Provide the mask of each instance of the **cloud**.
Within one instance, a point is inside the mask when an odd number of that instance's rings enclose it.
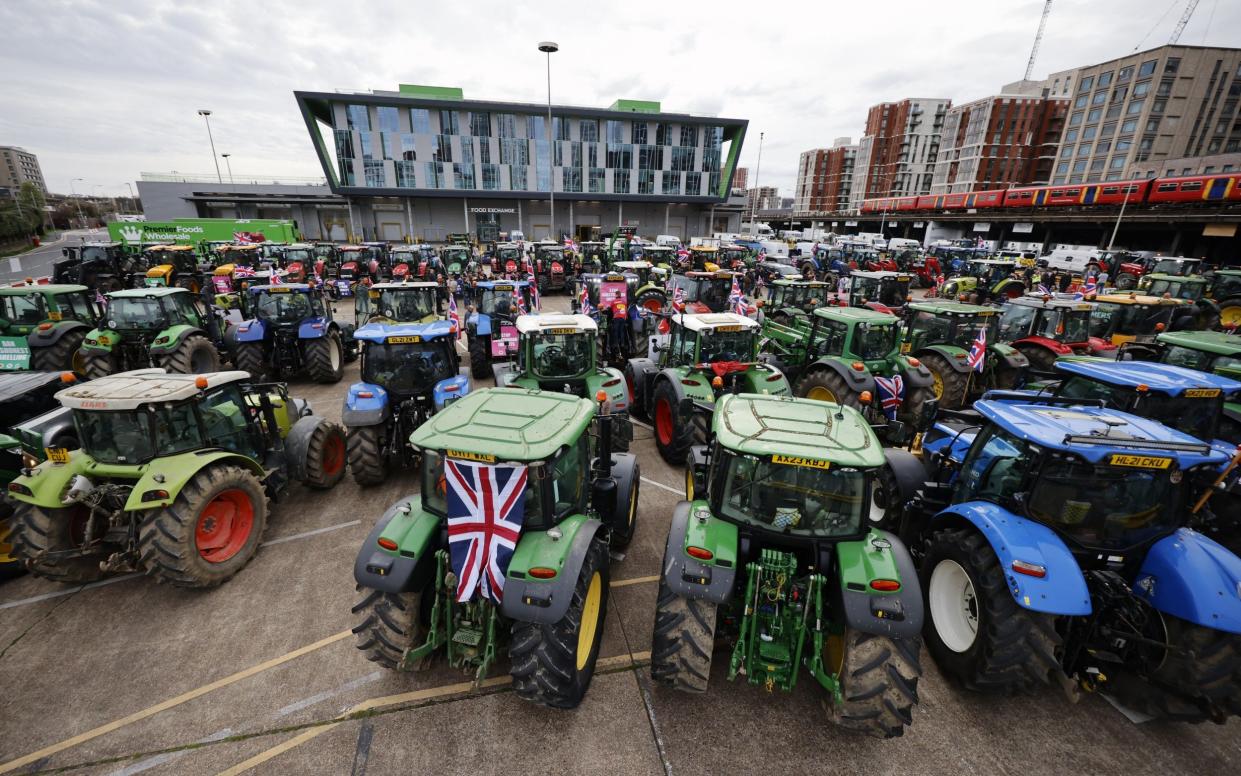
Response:
[[[392,89],[400,82],[460,86],[471,97],[539,103],[546,99],[546,57],[535,49],[538,40],[556,40],[562,49],[551,57],[553,100],[569,104],[607,106],[616,98],[661,100],[665,109],[746,118],[752,123],[740,161],[754,168],[760,131],[765,133],[762,179],[791,196],[799,152],[861,134],[868,106],[909,97],[948,97],[960,103],[989,95],[1023,74],[1043,2],[966,0],[935,4],[905,0],[858,4],[754,3],[581,2],[550,0],[521,4],[498,0],[434,4],[379,0],[349,5],[321,0],[216,0],[203,4],[158,0],[10,0],[0,4],[0,73],[0,143],[22,145],[38,155],[51,188],[65,192],[74,176],[117,194],[142,171],[214,172],[205,127],[195,109],[209,107],[217,152],[230,152],[236,176],[322,175],[292,97],[293,90]],[[1127,54],[1141,41],[1148,48],[1165,42],[1180,13],[1165,0],[1060,0],[1053,7],[1035,69],[1038,76]],[[1203,3],[1180,41],[1192,45],[1241,45],[1241,3]]]

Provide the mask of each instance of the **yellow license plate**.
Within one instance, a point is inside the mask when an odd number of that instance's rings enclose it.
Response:
[[[465,451],[449,450],[444,451],[448,457],[457,459],[487,463],[494,463],[496,459],[495,455],[477,453]]]
[[[912,348],[912,342],[902,342],[900,348],[900,353],[903,355],[910,353]]]
[[[555,328],[548,330],[548,333],[555,335],[571,335],[577,333],[577,330],[574,328]]]
[[[1109,465],[1134,468],[1153,469],[1166,469],[1170,467],[1172,460],[1171,458],[1126,454],[1112,454],[1109,459]]]
[[[403,336],[396,336],[388,337],[386,341],[390,344],[397,344],[418,343],[422,341],[420,335],[405,335]]]
[[[721,332],[737,332],[742,330],[742,326],[738,325],[727,325],[725,326],[719,326],[714,329],[714,331]]]
[[[54,463],[64,464],[69,462],[69,451],[65,448],[56,447],[58,448],[45,448],[45,452],[48,460]]]
[[[59,321],[63,320],[63,315],[58,311],[48,311],[48,319],[51,321]]]
[[[1187,398],[1212,398],[1217,397],[1221,394],[1221,389],[1199,388],[1201,389],[1189,389],[1184,392],[1183,396]]]
[[[273,286],[268,288],[268,293],[290,293],[291,289],[285,287],[277,286]]]
[[[773,464],[785,465],[819,469],[827,469],[831,466],[829,461],[779,454],[774,454],[771,459]]]
[[[494,286],[493,290],[498,292],[505,291],[510,292],[514,290],[514,287],[510,285],[504,285],[502,286]]]
[[[374,299],[379,299],[381,296],[381,292],[377,290],[370,290],[368,293],[369,298]]]

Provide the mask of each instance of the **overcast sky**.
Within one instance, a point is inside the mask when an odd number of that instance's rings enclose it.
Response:
[[[191,3],[78,0],[3,0],[0,4],[0,145],[19,145],[37,154],[51,190],[67,192],[74,177],[78,193],[119,194],[143,172],[213,172],[201,108],[210,108],[217,152],[230,154],[236,177],[322,176],[291,92],[295,90],[392,89],[400,82],[462,87],[466,97],[535,102],[546,100],[545,62],[536,42],[551,39],[562,47],[552,58],[553,102],[604,107],[617,98],[658,100],[667,109],[750,120],[742,161],[754,177],[760,131],[766,133],[759,181],[791,197],[799,152],[861,133],[868,105],[910,97],[947,97],[958,103],[986,96],[1023,75],[1043,4],[1042,0],[984,0],[828,2],[536,2],[477,0],[450,2],[284,2],[224,0]],[[1055,0],[1035,69],[1035,77],[1166,43],[1186,0]],[[1241,1],[1202,0],[1179,42],[1194,45],[1241,46]]]

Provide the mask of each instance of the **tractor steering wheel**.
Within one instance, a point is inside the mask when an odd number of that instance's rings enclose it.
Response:
[[[547,345],[539,356],[539,362],[542,367],[550,367],[564,360],[564,352],[563,348],[557,345]]]

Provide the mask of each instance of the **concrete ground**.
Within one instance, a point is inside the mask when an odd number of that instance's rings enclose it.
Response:
[[[172,590],[139,576],[116,577],[80,590],[26,576],[0,585],[0,698],[0,773],[50,771],[96,774],[300,773],[571,774],[847,773],[1196,774],[1241,773],[1241,720],[1222,725],[1134,724],[1097,695],[1072,705],[1057,689],[1008,700],[972,694],[945,680],[925,651],[914,724],[900,740],[880,741],[849,734],[827,722],[821,689],[805,674],[791,695],[725,679],[727,654],[717,653],[709,693],[696,697],[652,687],[647,673],[657,576],[671,512],[682,491],[683,473],[659,459],[647,428],[638,427],[634,446],[643,466],[638,533],[623,561],[615,563],[598,673],[581,707],[568,713],[531,706],[511,694],[505,664],[474,691],[467,677],[439,662],[426,673],[398,676],[367,662],[352,644],[353,559],[368,530],[391,502],[417,488],[412,473],[396,474],[383,486],[361,490],[349,478],[328,493],[293,487],[290,499],[274,508],[263,550],[241,573],[215,591]],[[321,415],[338,418],[344,387],[357,376],[355,364],[338,385],[293,384]],[[568,307],[565,296],[546,299],[548,309]],[[342,721],[351,709],[368,713]]]

